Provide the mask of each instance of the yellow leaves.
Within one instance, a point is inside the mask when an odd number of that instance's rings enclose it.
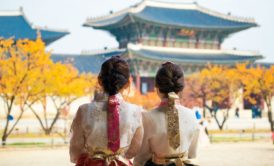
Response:
[[[19,100],[21,100],[27,96],[32,100],[36,100],[47,95],[52,95],[61,97],[76,96],[82,96],[92,92],[92,89],[96,83],[94,76],[90,74],[79,74],[77,69],[70,64],[54,63],[50,58],[50,53],[45,51],[45,46],[41,38],[37,38],[35,41],[27,40],[19,40],[15,42],[11,39],[0,41],[0,93],[5,94],[9,98],[14,95]]]
[[[34,55],[38,54],[42,52],[46,52],[44,51],[45,49],[45,45],[40,37],[39,37],[34,41],[26,39],[22,40],[19,40],[16,42],[17,48],[20,48],[22,52],[27,53],[34,54]],[[25,54],[26,56],[28,55],[26,54]]]
[[[274,70],[272,65],[272,67],[268,69],[263,67],[259,65],[249,67],[248,68],[246,64],[241,64],[243,65],[237,65],[235,71],[236,72],[238,77],[241,81],[241,82],[244,87],[244,95],[251,103],[255,104],[256,100],[249,96],[259,96],[265,99],[274,95]]]
[[[79,75],[77,69],[72,66],[73,65],[67,64],[55,63],[57,64],[52,64],[47,66],[43,69],[43,73],[41,80],[42,87],[44,87],[44,91],[48,94],[53,96],[66,97],[71,96],[78,97],[86,95],[86,94],[91,91],[89,89],[93,88],[95,84],[95,79],[93,75],[89,74],[83,74]]]
[[[246,72],[246,68],[247,64],[245,63],[238,63],[240,64],[236,64],[236,68],[240,74],[241,73]]]
[[[13,40],[12,39],[2,40],[0,36],[0,59],[5,58],[6,54],[4,53],[8,52],[9,48],[12,46],[13,42]]]
[[[187,82],[186,91],[190,93],[189,95],[193,98],[197,100],[197,98],[201,98],[204,100],[211,100],[214,102],[221,104],[225,102],[228,104],[228,102],[226,102],[230,97],[232,91],[236,91],[239,87],[235,80],[236,80],[235,74],[232,70],[232,69],[222,66],[215,66],[211,65],[199,72],[187,78]]]

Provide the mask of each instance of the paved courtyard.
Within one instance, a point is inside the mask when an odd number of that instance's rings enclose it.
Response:
[[[255,143],[220,143],[211,145],[207,147],[202,147],[199,151],[199,158],[201,166],[247,166],[274,166],[274,145],[270,142],[257,142]],[[42,148],[19,149],[14,149],[10,148],[6,149],[0,149],[0,166],[51,166],[70,166],[74,165],[69,162],[68,150],[65,146],[61,148],[48,148],[40,149]]]

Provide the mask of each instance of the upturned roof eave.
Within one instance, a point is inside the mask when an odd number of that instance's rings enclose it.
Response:
[[[235,31],[239,31],[247,29],[254,27],[258,27],[259,26],[257,23],[240,25],[238,26],[197,26],[189,24],[190,25],[186,24],[182,25],[183,24],[170,24],[158,22],[152,20],[148,20],[138,16],[131,14],[127,14],[121,19],[115,22],[105,23],[98,24],[98,22],[91,22],[89,23],[87,22],[82,25],[85,27],[94,27],[92,28],[97,29],[108,30],[117,27],[122,26],[122,22],[129,17],[133,18],[132,22],[137,22],[137,21],[155,25],[158,26],[166,27],[171,28],[169,27],[178,28],[184,28],[202,30],[216,30],[231,31],[231,30]]]
[[[257,60],[262,59],[262,56],[256,57],[250,57],[250,59],[238,60],[202,60],[198,59],[194,60],[193,58],[193,60],[173,59],[172,60],[168,58],[160,58],[162,59],[153,58],[139,54],[135,52],[129,52],[134,53],[138,56],[133,56],[138,59],[143,59],[156,62],[160,62],[161,63],[166,61],[170,61],[181,64],[187,64],[204,65],[209,63],[212,64],[229,65],[233,65],[238,63],[255,62]]]
[[[206,50],[192,49],[170,48],[158,48],[156,51],[156,47],[138,45],[130,44],[128,46],[128,52],[132,55],[137,55],[136,58],[140,58],[160,62],[174,60],[174,62],[181,63],[203,64],[209,62],[215,64],[234,64],[240,62],[253,62],[260,59],[261,59],[265,58],[260,54],[256,52],[248,51],[226,50]],[[217,54],[230,55],[228,56],[234,57],[241,56],[246,58],[240,59],[223,60],[221,59],[217,60],[211,59],[208,60],[204,59],[183,59],[182,57],[184,55],[193,55],[193,57],[198,56],[205,55],[216,56]],[[153,52],[155,51],[157,53],[161,52],[165,54],[171,54],[174,56],[170,57],[164,57],[158,58],[154,56],[143,55],[141,51],[143,50]]]
[[[189,9],[198,11],[203,13],[209,15],[217,17],[221,19],[227,20],[235,22],[239,22],[243,23],[250,24],[253,26],[258,26],[258,25],[253,18],[249,18],[239,17],[228,15],[211,10],[200,6],[196,3],[191,4],[181,3],[176,4],[174,3],[160,2],[148,0],[145,0],[138,4],[120,11],[104,16],[96,18],[91,18],[87,19],[83,26],[90,26],[99,29],[103,29],[109,26],[113,25],[120,22],[118,21],[122,19],[118,19],[116,18],[123,17],[124,17],[129,14],[136,15],[146,8],[147,7],[169,8],[180,9]],[[112,22],[111,24],[99,25],[97,24],[100,22],[108,21],[109,20],[114,20],[119,20],[116,22]]]

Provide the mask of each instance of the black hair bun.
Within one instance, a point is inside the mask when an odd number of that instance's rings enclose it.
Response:
[[[164,63],[158,71],[156,75],[155,82],[156,87],[160,89],[158,90],[162,93],[166,94],[170,92],[174,92],[177,93],[183,90],[184,86],[184,77],[183,72],[179,66],[175,64],[171,63]]]
[[[116,94],[128,83],[129,79],[129,66],[127,62],[119,56],[115,56],[111,58],[103,63],[101,69],[98,79],[105,92],[109,94],[110,95],[114,95]]]

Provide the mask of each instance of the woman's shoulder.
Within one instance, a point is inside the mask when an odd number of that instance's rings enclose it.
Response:
[[[161,118],[165,115],[164,111],[162,111],[160,107],[156,107],[154,108],[150,109],[152,110],[145,111],[142,113],[144,120],[151,122],[154,121],[159,121],[159,118]]]
[[[93,102],[81,104],[78,108],[78,111],[77,112],[81,113],[79,114],[84,114],[90,112],[88,111],[93,110],[93,108],[101,107],[105,104],[104,103],[95,101],[91,101]]]
[[[127,102],[123,102],[123,105],[124,109],[125,109],[130,112],[136,112],[140,113],[143,112],[143,107],[142,106]]]
[[[134,104],[126,102],[123,102],[121,105],[121,110],[119,110],[123,112],[120,112],[126,123],[130,123],[132,127],[136,127],[136,128],[142,125],[142,114],[143,110],[142,106],[141,106]]]
[[[189,108],[182,105],[176,105],[176,106],[179,111],[181,115],[181,117],[184,121],[188,122],[188,124],[192,126],[196,129],[198,128],[198,122],[196,118],[195,111]]]
[[[154,116],[158,114],[162,114],[163,112],[161,109],[161,107],[154,107],[156,108],[152,108],[151,110],[145,112],[146,115],[149,116]]]
[[[85,104],[81,104],[78,108],[78,111],[84,112],[83,111],[87,110],[90,104],[91,103],[83,103]]]
[[[89,107],[89,103],[84,103],[86,104],[81,104],[78,108],[75,116],[78,117],[84,117],[84,115],[87,111]]]

